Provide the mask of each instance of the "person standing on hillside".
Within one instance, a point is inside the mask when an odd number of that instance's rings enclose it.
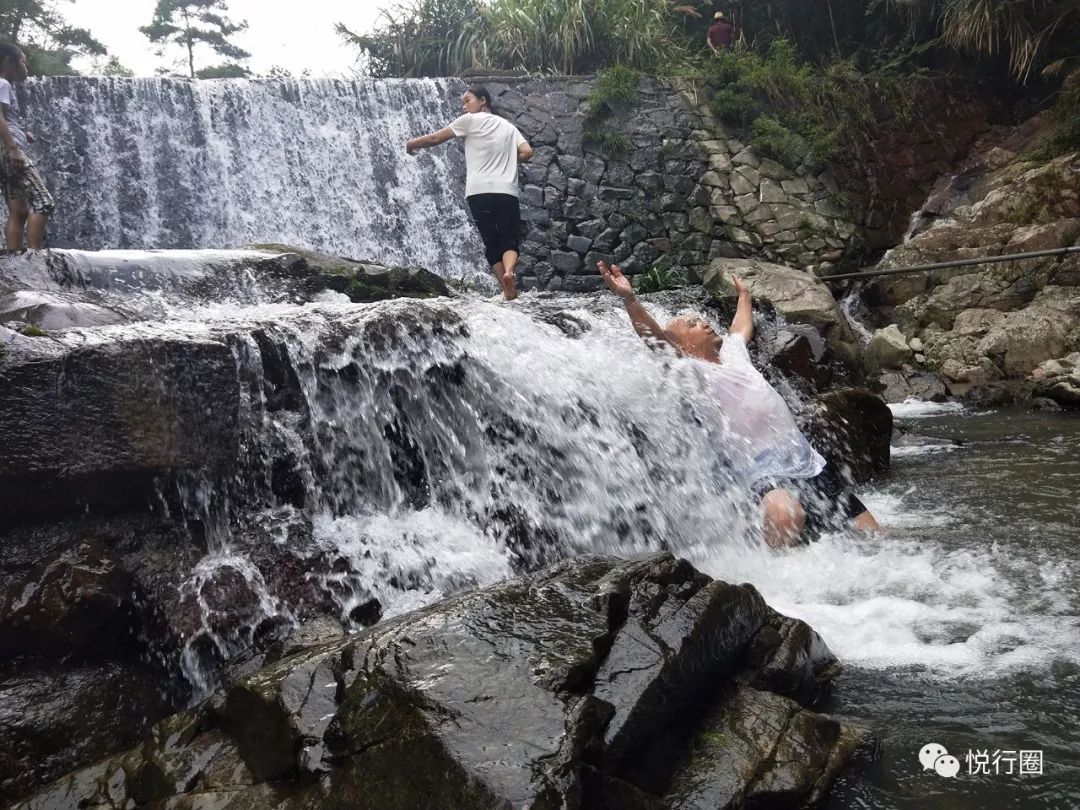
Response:
[[[714,14],[714,21],[708,30],[706,38],[707,44],[711,51],[715,53],[721,50],[731,50],[735,41],[736,35],[735,28],[725,17],[723,11],[719,11]]]
[[[14,85],[27,79],[27,68],[25,56],[17,46],[0,42],[0,188],[7,203],[8,211],[5,234],[7,249],[20,251],[24,243],[24,228],[29,247],[35,249],[43,248],[47,221],[54,208],[54,202],[40,174],[27,154],[29,145],[35,139],[24,125]]]
[[[406,152],[412,156],[422,149],[433,147],[456,137],[464,139],[466,163],[466,198],[484,244],[486,258],[506,300],[513,300],[517,297],[515,270],[519,258],[521,226],[517,170],[519,161],[526,161],[532,157],[533,149],[514,125],[493,113],[490,94],[485,87],[471,86],[461,97],[464,113],[445,128],[410,140],[406,144]]]

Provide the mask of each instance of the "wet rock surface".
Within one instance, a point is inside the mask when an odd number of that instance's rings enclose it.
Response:
[[[208,704],[160,723],[140,746],[62,778],[16,807],[25,808],[141,804],[175,807],[297,808],[552,807],[751,807],[767,800],[809,806],[820,799],[863,735],[859,729],[805,708],[836,671],[836,661],[812,629],[773,613],[753,588],[714,581],[667,554],[630,562],[594,557],[579,558],[385,622],[369,631],[294,653],[228,688]],[[702,805],[700,797],[727,796],[730,804]]]
[[[909,362],[916,370],[940,375],[950,394],[980,404],[1006,404],[1027,399],[1035,388],[1025,382],[1041,364],[1062,360],[1080,346],[1080,254],[1073,253],[891,276],[873,280],[867,298],[876,306],[879,320],[892,321],[892,363]],[[902,267],[925,263],[1073,247],[1080,235],[1080,157],[1070,153],[1044,163],[1027,156],[1045,134],[1045,121],[1034,119],[1002,139],[1001,134],[978,145],[966,165],[927,202],[928,220],[912,238],[890,251],[882,267]],[[871,352],[870,366],[888,366],[887,357]],[[902,339],[913,347],[913,356],[901,356]],[[894,375],[884,388],[898,389]]]
[[[860,353],[857,340],[841,310],[826,285],[812,274],[806,271],[754,259],[714,259],[703,275],[703,285],[717,296],[724,298],[734,297],[731,275],[738,275],[745,280],[757,305],[763,305],[776,311],[792,324],[804,324],[816,328],[838,360],[853,365],[857,363]]]
[[[890,442],[893,430],[893,415],[883,399],[864,388],[846,388],[817,395],[819,411],[806,429],[814,444],[836,469],[856,483],[864,483],[887,472],[890,464]]]
[[[1080,352],[1075,352],[1060,359],[1044,362],[1032,372],[1032,378],[1035,382],[1034,393],[1038,396],[1047,398],[1063,406],[1080,407]]]

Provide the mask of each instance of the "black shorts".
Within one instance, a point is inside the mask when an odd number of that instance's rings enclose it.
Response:
[[[467,196],[470,209],[479,231],[485,247],[485,255],[489,265],[494,266],[503,260],[503,254],[508,251],[519,252],[521,226],[519,201],[517,197],[509,194],[486,193]]]
[[[753,488],[756,496],[760,498],[773,489],[787,489],[797,496],[806,513],[806,524],[804,535],[806,539],[815,539],[824,532],[843,530],[851,520],[868,510],[854,493],[849,483],[845,481],[830,461],[818,476],[808,479],[764,479],[755,483]]]

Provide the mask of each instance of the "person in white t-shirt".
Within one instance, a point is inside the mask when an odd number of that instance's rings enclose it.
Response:
[[[646,341],[671,344],[681,355],[703,362],[706,380],[711,385],[724,416],[726,447],[736,473],[761,500],[764,539],[773,549],[793,545],[802,540],[807,529],[817,532],[849,524],[868,531],[879,528],[874,517],[802,434],[787,403],[753,365],[746,347],[753,335],[752,300],[749,290],[739,277],[732,276],[738,295],[738,306],[726,338],[722,338],[702,319],[679,317],[662,328],[636,298],[632,286],[617,266],[600,261],[598,267],[607,287],[623,300],[636,332]]]
[[[530,159],[534,151],[517,128],[507,120],[493,114],[490,93],[482,86],[472,86],[462,96],[463,114],[445,128],[410,140],[406,144],[406,152],[412,156],[419,150],[435,146],[456,137],[464,139],[466,163],[466,197],[485,247],[485,256],[506,300],[516,299],[515,269],[519,259],[521,227],[518,184],[518,162]]]

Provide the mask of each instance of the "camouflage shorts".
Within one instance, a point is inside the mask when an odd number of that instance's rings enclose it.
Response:
[[[54,201],[41,175],[27,156],[25,166],[13,166],[5,150],[0,147],[0,189],[5,200],[22,199],[27,205],[31,213],[42,214],[51,214],[55,207]]]

